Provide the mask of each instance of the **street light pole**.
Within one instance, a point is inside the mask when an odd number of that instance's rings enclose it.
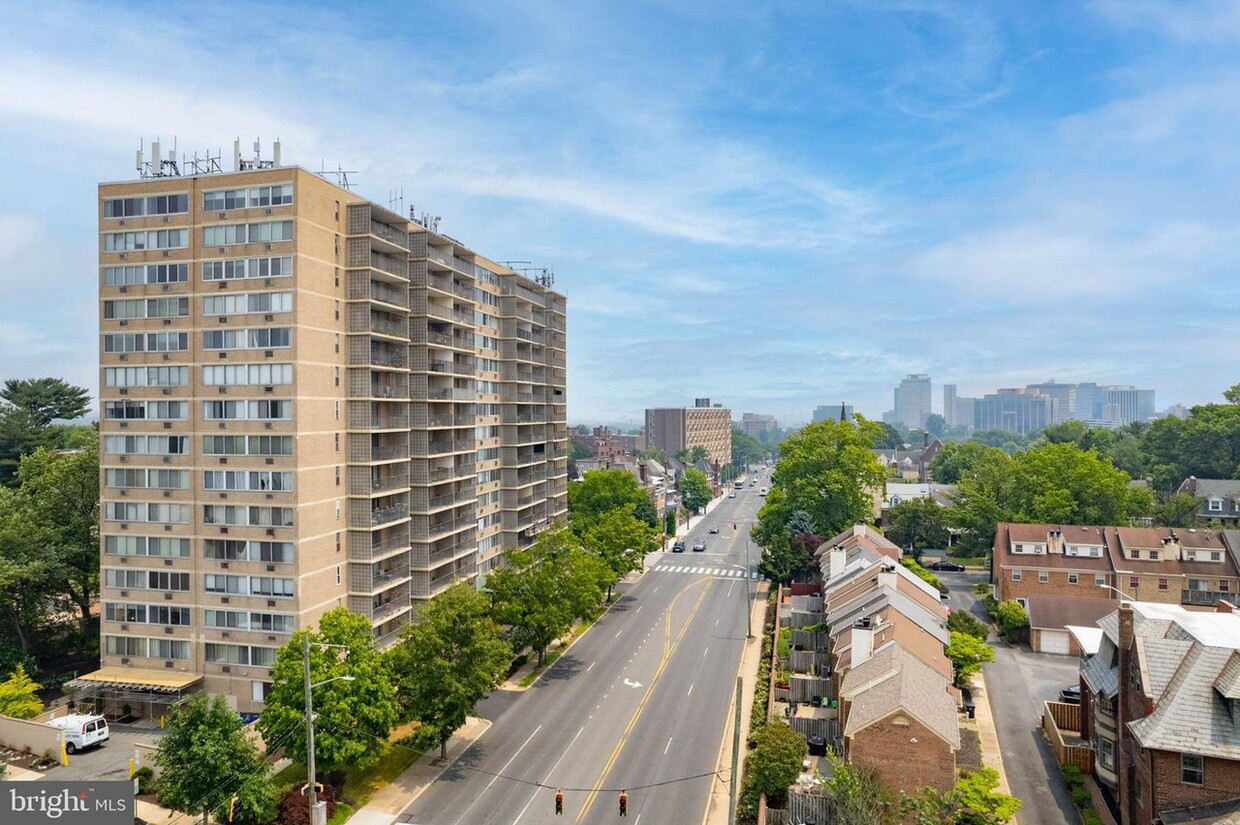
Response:
[[[753,639],[754,637],[752,630],[752,600],[751,588],[753,573],[750,564],[750,542],[749,531],[746,529],[746,567],[745,574],[746,580],[745,584],[746,606],[747,630],[747,639]]]
[[[351,675],[340,675],[315,683],[311,683],[310,654],[310,641],[308,631],[303,637],[303,659],[306,725],[307,729],[307,765],[308,779],[307,792],[311,825],[326,825],[326,806],[317,799],[316,784],[314,730],[314,718],[312,700],[312,689],[335,680],[354,681],[355,677]],[[341,645],[322,645],[328,647],[346,647]]]

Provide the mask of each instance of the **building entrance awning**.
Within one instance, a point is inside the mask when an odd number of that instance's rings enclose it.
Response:
[[[77,677],[66,684],[67,687],[79,689],[90,688],[115,688],[131,690],[140,690],[164,693],[179,693],[199,683],[203,677],[197,674],[123,667],[105,667],[94,672]]]

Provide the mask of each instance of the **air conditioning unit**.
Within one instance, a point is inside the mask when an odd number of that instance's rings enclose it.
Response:
[[[273,209],[269,207],[264,210],[264,214],[267,215],[272,215],[273,213]]]
[[[220,530],[220,534],[228,534],[229,532],[229,528],[227,527],[221,527]]]
[[[127,557],[123,556],[119,558],[119,562],[122,564],[127,564],[129,563],[129,559]]]
[[[230,638],[230,633],[231,632],[225,631],[220,634],[224,638]]]
[[[228,283],[226,281],[222,281],[218,283],[218,288],[221,289],[225,289],[228,287]]]
[[[161,287],[161,291],[166,292],[170,292],[170,284],[163,284]],[[164,254],[166,258],[170,255],[167,251]]]
[[[173,563],[172,559],[165,559],[164,561],[164,565],[167,566],[172,566]]]
[[[172,359],[169,353],[163,353],[162,356],[162,360],[168,361]]]
[[[268,242],[265,246],[266,251],[270,251],[274,249],[274,245]]]
[[[269,528],[266,530],[266,534],[270,536],[275,536],[276,533],[274,528]]]
[[[226,604],[230,603],[230,598],[226,596],[225,597],[221,597],[221,600],[220,600],[222,604]]]
[[[219,212],[218,215],[218,219],[223,220],[227,219],[229,213],[225,212]]]
[[[127,320],[120,320],[119,322],[119,326],[123,327],[127,327],[129,325]]]
[[[128,422],[123,421],[118,424],[120,429],[127,429],[128,427]]]
[[[164,629],[166,634],[173,634],[174,632],[174,628],[172,627],[165,627]]]
[[[171,390],[166,388],[161,390],[161,392],[164,396],[171,395]]]
[[[265,459],[265,463],[268,465],[273,465],[274,463],[274,458],[269,457]]]
[[[277,637],[274,635],[268,635],[267,640],[270,641],[277,641]]]
[[[128,287],[126,286],[121,286],[118,291],[122,294],[127,294],[128,292]]]
[[[129,596],[129,592],[125,590],[120,591],[120,595],[122,598],[127,597]]]
[[[123,489],[119,490],[119,495],[122,496],[127,496],[128,494],[128,490],[126,489]]]
[[[231,667],[226,665],[221,667],[221,672],[226,673],[231,673]]]
[[[117,257],[121,260],[127,260],[128,256],[127,253],[122,252]]]
[[[163,425],[163,429],[170,429],[173,427],[172,426],[171,422],[164,422]]]
[[[165,600],[172,600],[173,598],[173,594],[171,593],[165,593],[164,596]]]
[[[121,658],[120,661],[121,664],[128,664],[130,663],[130,659],[126,657],[127,658]]]
[[[128,624],[122,624],[121,623],[120,628],[122,631],[126,631],[130,629]]]
[[[221,562],[220,565],[220,569],[229,569],[229,563],[227,562]]]
[[[269,564],[267,565],[266,566],[266,571],[271,572],[275,571],[277,567],[273,564]]]
[[[171,496],[171,492],[166,490],[164,491],[163,492],[163,497],[166,498],[170,498]]]
[[[270,599],[268,600],[267,601],[267,606],[270,607],[275,607],[278,603],[274,600]]]

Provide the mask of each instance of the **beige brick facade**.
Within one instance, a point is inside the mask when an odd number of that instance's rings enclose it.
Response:
[[[487,260],[460,244],[295,166],[236,173],[157,178],[99,186],[100,269],[103,665],[203,676],[203,689],[232,695],[241,711],[259,709],[275,648],[339,604],[370,618],[380,642],[389,643],[419,601],[492,568],[505,548],[524,544],[567,511],[566,300],[545,285]]]
[[[646,429],[645,434],[647,445],[662,449],[670,458],[700,445],[705,449],[710,461],[719,465],[731,463],[731,413],[727,408],[702,406],[682,408],[655,408],[646,410]]]

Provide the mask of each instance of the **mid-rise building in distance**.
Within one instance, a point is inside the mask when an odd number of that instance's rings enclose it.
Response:
[[[761,434],[774,431],[778,429],[778,422],[775,416],[751,413],[743,413],[740,425],[742,430],[747,434],[756,437]]]
[[[854,421],[854,406],[850,404],[842,403],[837,405],[821,405],[815,408],[812,415],[812,421],[817,422],[825,420],[844,421]]]
[[[255,161],[236,173],[153,176],[99,187],[102,445],[101,588],[102,670],[88,679],[103,689],[142,685],[181,690],[193,685],[235,696],[239,711],[261,708],[278,647],[330,608],[344,606],[370,620],[375,637],[385,644],[410,620],[413,605],[494,568],[506,548],[522,546],[567,511],[566,303],[547,277],[532,279],[486,259],[461,243],[300,168]]]
[[[1023,434],[1041,429],[1054,422],[1054,400],[1035,391],[1022,388],[1006,388],[984,396],[974,406],[974,430],[979,431],[998,429]]]
[[[894,422],[899,423],[910,429],[923,428],[927,418],[931,413],[931,378],[925,374],[910,374],[905,377],[894,391]]]
[[[683,451],[699,446],[703,447],[712,462],[722,465],[731,462],[731,417],[730,410],[720,405],[712,406],[709,398],[698,398],[693,407],[681,408],[650,408],[645,411],[645,432],[647,445],[661,450],[669,456],[675,456]]]

